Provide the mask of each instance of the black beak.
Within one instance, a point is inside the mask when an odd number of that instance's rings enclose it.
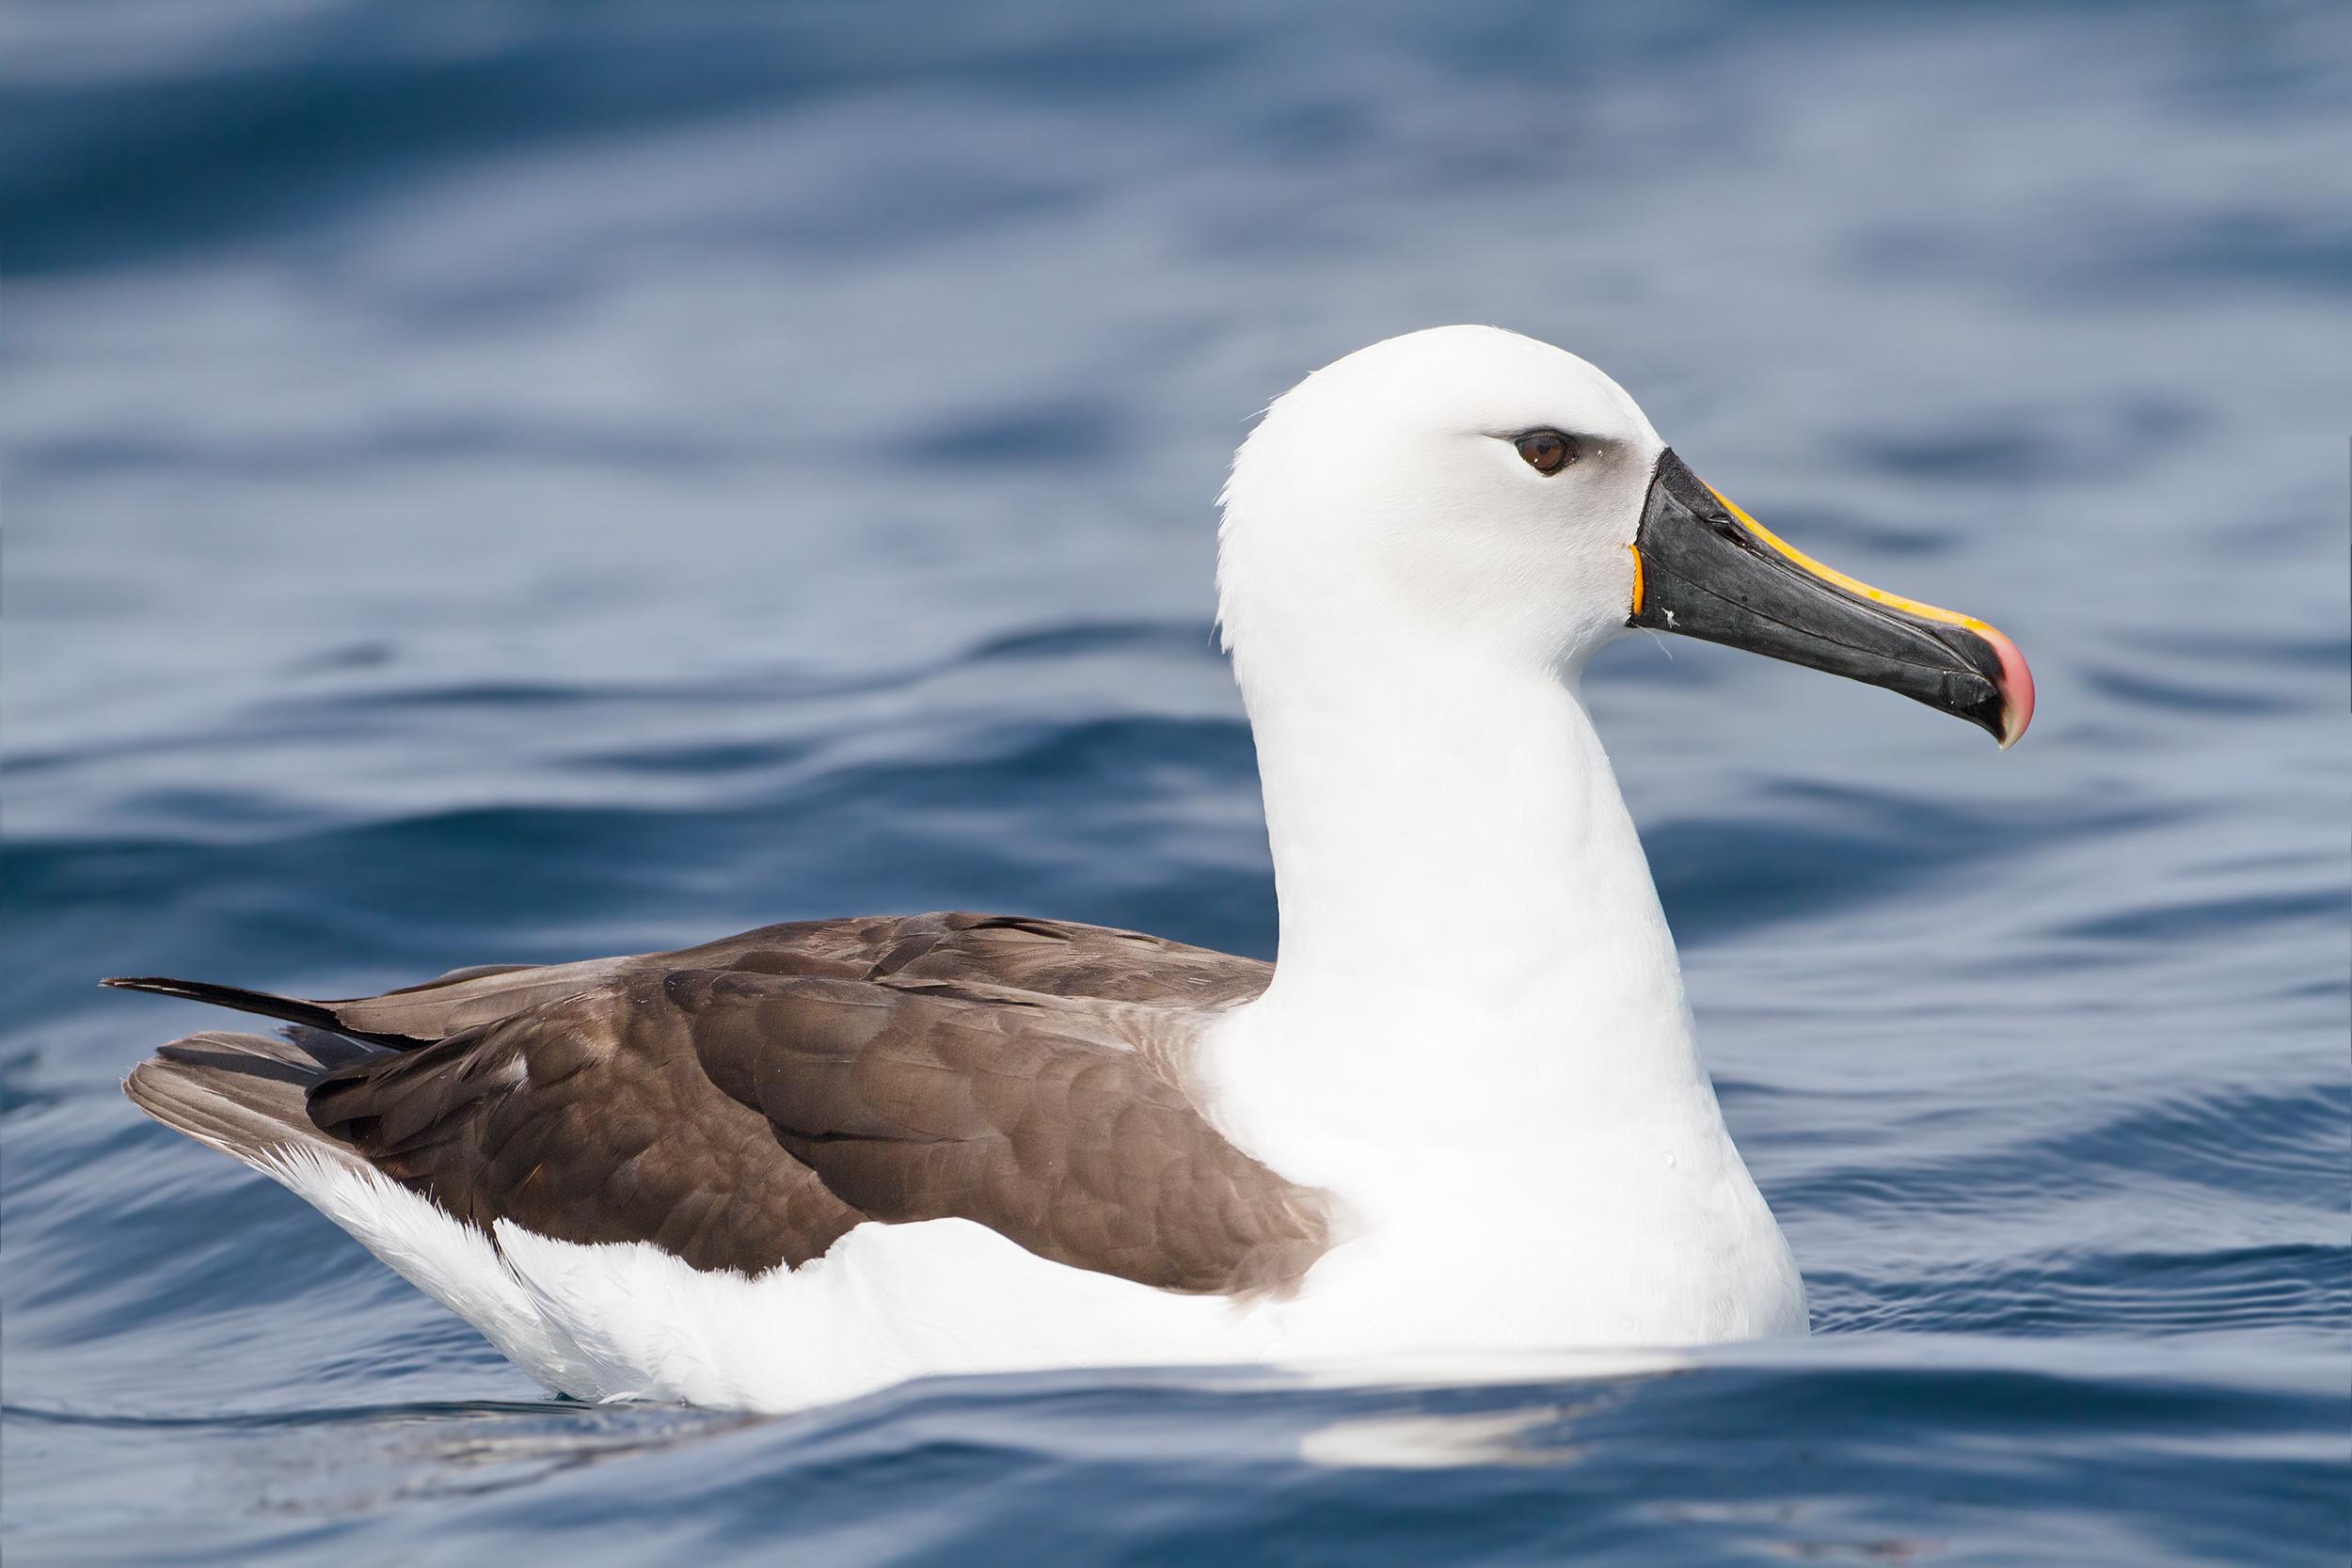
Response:
[[[2010,639],[1982,622],[1882,592],[1835,571],[1788,546],[1702,482],[1669,450],[1660,457],[1634,545],[1637,563],[1630,626],[1682,633],[1886,688],[1983,727],[2006,748],[2023,735],[2033,714],[2032,674]]]

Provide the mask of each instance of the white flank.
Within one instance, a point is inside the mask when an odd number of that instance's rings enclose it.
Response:
[[[959,1220],[857,1227],[819,1259],[758,1275],[698,1271],[648,1243],[581,1244],[552,1240],[501,1222],[492,1239],[373,1171],[298,1146],[256,1165],[316,1207],[402,1275],[479,1329],[502,1354],[552,1390],[589,1402],[638,1399],[781,1412],[853,1397],[910,1377],[1067,1367],[1249,1361],[1273,1352],[1273,1325],[1264,1314],[1220,1298],[1176,1295],[1042,1259],[979,1225]]]

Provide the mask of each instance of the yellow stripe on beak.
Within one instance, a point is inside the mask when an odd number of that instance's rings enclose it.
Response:
[[[1709,484],[1707,490],[1738,521],[1763,544],[1807,573],[1873,602],[1923,618],[1958,626],[1980,633],[1995,630],[1981,620],[1883,591],[1835,569],[1786,543]]]
[[[1880,606],[1921,619],[1955,626],[1981,637],[1994,651],[2002,671],[2003,720],[1996,736],[2004,751],[2015,742],[2031,720],[2035,704],[2035,687],[2029,667],[2012,641],[1983,620],[1883,591],[1829,566],[1786,543],[1717,490],[1700,481],[1710,496],[1761,544],[1811,577]],[[1640,614],[1640,577],[1637,565],[1636,615]]]

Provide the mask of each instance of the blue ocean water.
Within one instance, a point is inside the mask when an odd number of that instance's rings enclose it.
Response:
[[[2346,453],[2352,348],[2352,20],[2331,6],[1430,8],[716,7],[19,2],[0,13],[0,1546],[11,1562],[1130,1563],[2320,1563],[2352,1544]],[[1812,1282],[1817,1336],[1629,1373],[1550,1360],[1337,1386],[1242,1370],[933,1381],[793,1418],[558,1403],[288,1194],[135,1116],[117,1080],[203,1010],[94,990],[100,974],[162,972],[342,995],[469,963],[646,950],[785,917],[947,907],[1057,913],[1269,955],[1274,913],[1248,731],[1209,631],[1214,493],[1248,415],[1308,369],[1397,330],[1490,320],[1577,348],[1624,382],[1692,465],[1791,539],[1869,579],[1997,620],[2035,660],[2042,715],[2016,752],[1893,697],[1697,644],[1631,639],[1595,670],[1595,701],[1667,901],[1727,1114]]]

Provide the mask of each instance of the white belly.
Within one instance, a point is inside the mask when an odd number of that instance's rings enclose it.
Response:
[[[819,1259],[755,1275],[696,1270],[648,1243],[581,1244],[552,1240],[501,1222],[492,1240],[405,1188],[346,1163],[297,1152],[268,1170],[413,1283],[475,1325],[501,1353],[552,1390],[590,1402],[637,1399],[780,1411],[850,1398],[914,1376],[1066,1367],[1248,1361],[1272,1354],[1273,1326],[1263,1313],[1222,1298],[1177,1295],[1044,1260],[983,1227],[961,1219],[856,1227]]]
[[[1574,1348],[1668,1347],[1806,1334],[1808,1323],[1803,1282],[1784,1237],[1742,1168],[1732,1180],[1654,1184],[1637,1194],[1604,1188],[1608,1201],[1568,1196],[1498,1212],[1438,1207],[1399,1213],[1323,1259],[1285,1314],[1285,1345],[1327,1355],[1455,1347],[1503,1351]]]
[[[1263,1361],[1295,1363],[1444,1350],[1650,1346],[1804,1331],[1802,1291],[1782,1245],[1743,1281],[1724,1276],[1722,1250],[1619,1249],[1599,1236],[1518,1239],[1502,1248],[1458,1229],[1448,1235],[1377,1230],[1335,1248],[1287,1302],[1181,1296],[1047,1261],[970,1221],[859,1226],[817,1261],[755,1276],[697,1271],[649,1243],[576,1244],[500,1224],[494,1242],[400,1186],[344,1162],[296,1152],[268,1170],[418,1286],[475,1325],[503,1354],[552,1390],[591,1402],[638,1399],[781,1411],[846,1399],[914,1376],[1065,1367]]]

